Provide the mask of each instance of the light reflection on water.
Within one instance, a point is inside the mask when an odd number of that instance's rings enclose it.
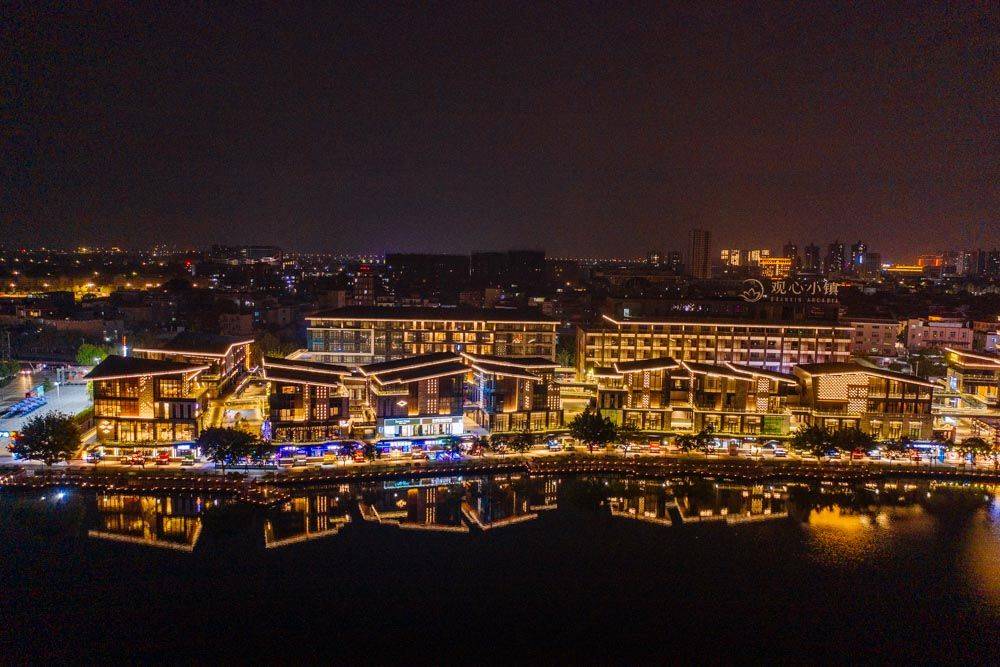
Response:
[[[750,484],[710,478],[620,479],[611,477],[553,478],[517,474],[485,477],[454,477],[383,481],[296,491],[289,500],[265,512],[262,543],[265,548],[285,547],[308,540],[338,536],[351,523],[411,530],[459,533],[482,532],[532,521],[555,509],[586,508],[618,519],[640,521],[669,528],[714,524],[732,526],[759,523],[794,522],[806,534],[807,555],[819,564],[844,565],[890,554],[897,540],[929,539],[942,521],[952,521],[951,508],[980,512],[983,519],[971,528],[965,557],[982,593],[1000,602],[1000,544],[997,531],[997,487],[966,487],[928,482],[892,482],[859,486],[813,486],[791,483]],[[202,534],[202,513],[230,502],[191,496],[160,496],[110,493],[93,495],[89,537],[193,552]]]

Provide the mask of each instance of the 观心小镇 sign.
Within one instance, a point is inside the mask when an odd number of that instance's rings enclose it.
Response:
[[[740,295],[746,302],[757,302],[768,296],[819,297],[833,297],[837,296],[839,284],[826,281],[812,281],[804,282],[796,280],[778,280],[770,281],[766,286],[763,281],[756,279],[748,279],[743,282],[744,289]]]

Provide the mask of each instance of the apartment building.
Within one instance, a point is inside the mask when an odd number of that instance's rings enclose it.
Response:
[[[850,351],[854,356],[877,356],[882,357],[897,356],[896,347],[901,326],[898,320],[885,318],[851,318],[846,321],[853,328]]]
[[[971,350],[973,346],[974,334],[972,329],[966,326],[966,322],[960,319],[935,317],[933,316],[926,319],[910,319],[906,321],[906,348],[911,351],[917,351],[930,347],[947,347],[958,349]]]

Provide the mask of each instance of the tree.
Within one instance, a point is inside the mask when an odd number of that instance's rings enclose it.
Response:
[[[494,453],[504,456],[508,449],[508,436],[503,434],[492,434],[489,439],[487,445],[489,450]]]
[[[572,367],[575,365],[576,357],[575,338],[560,337],[557,345],[556,360],[559,365],[565,367]]]
[[[702,451],[708,453],[712,448],[713,442],[714,426],[709,425],[702,428],[698,433],[694,435],[694,442],[696,447]]]
[[[205,457],[221,466],[224,472],[227,465],[233,465],[241,460],[252,456],[258,439],[248,433],[231,428],[223,428],[213,427],[204,430],[198,436],[197,445]]]
[[[823,455],[833,447],[834,441],[833,434],[829,429],[816,425],[803,428],[796,432],[792,439],[792,447],[798,451],[813,454],[818,457]]]
[[[856,449],[860,449],[866,452],[870,451],[874,446],[875,442],[871,435],[857,428],[848,428],[836,431],[832,436],[833,447],[841,451],[850,452]]]
[[[10,451],[19,458],[41,460],[48,466],[59,461],[68,460],[80,449],[81,441],[79,426],[71,416],[55,412],[31,418],[19,432]]]
[[[697,445],[695,435],[691,434],[681,434],[675,438],[674,444],[684,453],[688,453],[697,448]]]
[[[367,461],[372,462],[379,457],[379,452],[376,446],[372,443],[365,443],[362,449],[364,457]]]
[[[106,346],[96,345],[84,342],[78,348],[76,354],[76,364],[83,366],[90,366],[98,364],[108,356],[109,350]]]
[[[570,435],[588,446],[589,450],[592,454],[595,446],[603,446],[615,440],[616,434],[615,425],[607,418],[594,411],[588,406],[583,413],[579,414],[569,423]]]
[[[993,456],[995,464],[1000,453],[996,445],[990,443],[984,439],[979,437],[971,437],[965,439],[957,446],[957,450],[964,456],[970,456],[973,464],[975,463],[977,456]]]
[[[524,430],[510,436],[507,440],[507,447],[517,453],[522,454],[528,451],[534,446],[535,438],[526,425]]]

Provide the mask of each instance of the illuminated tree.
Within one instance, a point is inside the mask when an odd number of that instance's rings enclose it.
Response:
[[[588,446],[589,450],[592,454],[595,446],[604,446],[614,441],[617,435],[615,425],[607,418],[593,411],[588,407],[585,411],[573,419],[569,425],[570,435]]]

